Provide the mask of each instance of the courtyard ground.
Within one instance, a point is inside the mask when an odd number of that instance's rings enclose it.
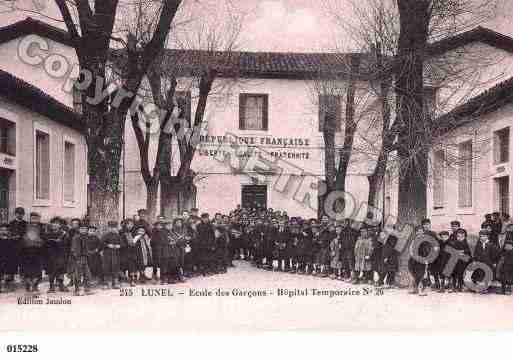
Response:
[[[122,291],[97,289],[95,295],[76,297],[58,294],[41,294],[38,299],[44,304],[17,304],[25,298],[22,291],[8,294],[0,294],[0,331],[135,331],[232,332],[241,333],[255,331],[297,331],[396,330],[417,331],[462,330],[490,330],[513,329],[513,297],[495,294],[453,293],[441,294],[429,291],[426,297],[412,296],[404,289],[384,290],[382,294],[370,286],[355,285],[323,278],[265,271],[255,268],[244,262],[236,262],[236,267],[221,275],[193,278],[184,284],[166,286],[152,285],[138,286],[131,292],[127,287]],[[46,304],[47,298],[58,301],[61,297],[72,304]],[[165,290],[165,296],[148,296],[156,290]],[[44,283],[41,288],[44,293],[48,284]]]

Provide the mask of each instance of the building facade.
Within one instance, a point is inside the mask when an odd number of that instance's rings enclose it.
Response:
[[[199,144],[192,165],[195,174],[195,195],[188,205],[210,212],[226,212],[240,205],[261,205],[287,211],[291,215],[314,217],[318,214],[318,184],[325,176],[324,163],[326,152],[322,131],[323,111],[332,110],[337,116],[336,150],[340,149],[343,140],[345,104],[344,99],[351,70],[347,64],[354,54],[318,54],[237,52],[228,55],[229,62],[220,63],[235,72],[235,76],[220,77],[215,81],[213,95],[209,97]],[[58,116],[20,99],[2,97],[2,138],[4,171],[15,171],[17,175],[2,176],[2,186],[9,185],[9,208],[20,205],[42,212],[45,216],[60,214],[67,217],[84,215],[87,207],[87,177],[85,141],[81,131],[67,120],[68,115]],[[483,28],[477,28],[428,46],[426,78],[432,92],[431,102],[442,115],[466,103],[474,96],[492,88],[513,74],[513,39]],[[75,52],[65,31],[29,18],[0,29],[0,69],[34,87],[67,109],[75,107],[71,89],[78,70]],[[354,213],[365,204],[368,193],[367,177],[372,171],[380,142],[376,124],[376,100],[368,89],[372,84],[363,76],[356,76],[358,107],[356,114],[359,128],[354,140],[359,150],[353,153],[346,183]],[[146,207],[146,188],[140,172],[139,152],[131,122],[127,119],[122,167],[120,215],[132,216],[138,209]],[[449,204],[451,181],[447,178],[443,193],[429,185],[428,207],[436,225],[445,226],[455,211]],[[198,96],[197,79],[180,73],[177,99],[180,103],[181,113],[191,122],[194,117]],[[391,216],[397,213],[397,174],[390,172],[379,196],[378,207]],[[205,53],[189,50],[185,51],[169,50],[168,56],[183,65],[204,66]],[[506,197],[505,180],[501,179],[497,185],[494,181],[472,186],[472,190],[494,199],[494,186],[500,186],[501,199]],[[343,78],[336,87],[339,91],[324,93],[320,88],[327,77],[317,78],[325,67],[331,70],[337,79]],[[43,158],[45,150],[36,151],[37,147],[48,148],[51,158],[50,165],[34,165],[34,158]],[[463,69],[461,82],[444,76],[444,68]],[[79,165],[73,166],[76,188],[72,191],[64,174],[69,173],[71,158]],[[150,168],[154,161],[158,136],[153,136],[150,146]],[[173,169],[179,165],[179,150],[175,143],[172,153]],[[23,44],[29,37],[43,39],[23,51]],[[51,173],[49,181],[40,181],[36,169]],[[472,198],[476,219],[479,213],[475,194]],[[72,194],[76,197],[76,206],[68,206]],[[461,153],[472,152],[468,144],[461,148]],[[444,202],[444,209],[436,205],[432,192],[436,192],[436,203]],[[507,138],[505,130],[496,134],[501,138]],[[48,199],[41,201],[37,198],[42,192]],[[470,198],[463,195],[462,203],[470,203]],[[457,188],[471,188],[468,181]],[[452,143],[457,135],[448,131]],[[491,201],[485,211],[497,206]],[[495,136],[495,130],[490,130],[488,138]],[[65,63],[64,69],[52,65]],[[13,137],[16,150],[13,157]]]
[[[471,232],[475,233],[479,231],[485,215],[494,212],[511,214],[512,205],[511,194],[512,183],[511,127],[513,123],[513,77],[468,101],[465,105],[457,108],[443,118],[442,121],[451,121],[455,124],[432,150],[430,154],[431,162],[430,186],[428,188],[428,210],[435,228],[446,229],[450,227],[450,221],[458,220]]]
[[[45,221],[57,215],[67,218],[82,217],[87,213],[87,149],[83,126],[72,108],[72,101],[67,100],[69,95],[63,91],[61,81],[51,76],[40,67],[35,67],[23,61],[20,57],[21,41],[28,36],[32,36],[41,30],[49,30],[50,36],[47,40],[50,45],[49,51],[69,51],[60,32],[29,20],[0,30],[0,222],[12,219],[16,207],[24,207],[27,212],[34,211],[40,213]],[[36,56],[41,49],[30,49],[30,54]]]

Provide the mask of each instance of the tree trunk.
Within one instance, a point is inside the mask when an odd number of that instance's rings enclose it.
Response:
[[[169,218],[181,215],[184,210],[189,210],[196,205],[194,204],[195,194],[195,187],[191,179],[181,179],[175,176],[171,180],[167,179],[161,179],[161,214]]]
[[[400,19],[400,34],[399,34],[395,90],[396,94],[396,119],[400,127],[397,152],[399,163],[398,220],[400,225],[411,224],[418,224],[422,218],[426,216],[426,196],[427,154],[424,150],[423,138],[426,127],[424,105],[424,81],[423,77],[424,63],[424,53],[428,38],[430,17],[430,1],[422,0],[397,0]],[[407,267],[408,251],[404,251],[400,258],[400,267],[399,283],[407,284],[409,277]]]
[[[95,187],[94,183],[90,183],[90,196],[89,219],[90,223],[102,228],[106,227],[108,221],[113,220],[117,220],[119,217],[119,192],[106,191],[101,188]]]
[[[398,46],[398,65],[395,90],[397,101],[396,106],[397,120],[401,127],[398,140],[398,155],[400,163],[400,168],[398,202],[398,218],[401,223],[418,223],[426,214],[426,193],[427,155],[422,140],[425,129],[424,103],[424,83],[423,79],[424,59],[424,53],[428,36],[430,16],[430,2],[414,0],[397,0],[400,18],[400,32]]]
[[[158,193],[159,183],[157,182],[155,183],[147,183],[146,185],[147,189],[147,193],[146,206],[148,217],[151,221],[155,221],[157,214],[157,207]]]

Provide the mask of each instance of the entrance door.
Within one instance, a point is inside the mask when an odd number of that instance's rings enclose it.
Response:
[[[9,206],[9,192],[10,194],[9,186],[9,182],[12,171],[5,169],[0,168],[0,223],[8,222]]]
[[[257,208],[255,207],[263,208],[267,208],[267,185],[242,185],[242,206],[249,208]]]
[[[509,175],[504,177],[496,178],[497,198],[497,208],[500,213],[505,213],[509,214],[510,210],[509,197]]]

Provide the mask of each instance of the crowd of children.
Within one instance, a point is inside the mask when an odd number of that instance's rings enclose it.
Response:
[[[288,216],[286,212],[271,209],[249,209],[238,207],[227,215],[218,213],[213,218],[207,213],[199,214],[197,208],[186,212],[170,221],[161,216],[151,225],[147,219],[146,210],[140,210],[137,215],[120,223],[110,222],[102,233],[85,221],[73,219],[68,223],[60,218],[52,218],[48,224],[41,224],[39,213],[31,212],[27,223],[24,208],[16,208],[15,219],[8,224],[0,224],[0,292],[15,291],[15,277],[20,274],[27,293],[37,293],[45,272],[49,282],[49,294],[57,291],[68,292],[71,285],[74,295],[91,294],[94,286],[117,289],[124,283],[131,286],[150,281],[164,285],[182,282],[191,277],[225,273],[235,259],[250,261],[256,267],[268,270],[318,276],[358,283],[372,284],[389,288],[394,286],[401,256],[396,247],[398,239],[392,235],[386,235],[377,227],[372,227],[347,219],[341,222],[335,222],[324,216],[319,220]],[[448,247],[465,254],[470,258],[485,263],[493,269],[495,278],[502,283],[502,292],[506,293],[513,280],[513,224],[508,223],[510,218],[493,214],[485,220],[472,252],[467,239],[467,233],[457,221],[451,222],[451,234],[447,231],[436,233],[431,230],[429,220],[424,220],[416,235],[430,235],[438,244],[435,249],[439,254],[433,262],[423,263],[410,257],[408,267],[414,283],[412,293],[424,295],[423,287],[430,286],[439,291],[461,291],[464,287],[464,271],[469,262],[459,261],[449,276],[445,270],[449,256]],[[427,241],[418,251],[423,257],[432,249]],[[472,280],[481,281],[484,274],[475,270]]]

